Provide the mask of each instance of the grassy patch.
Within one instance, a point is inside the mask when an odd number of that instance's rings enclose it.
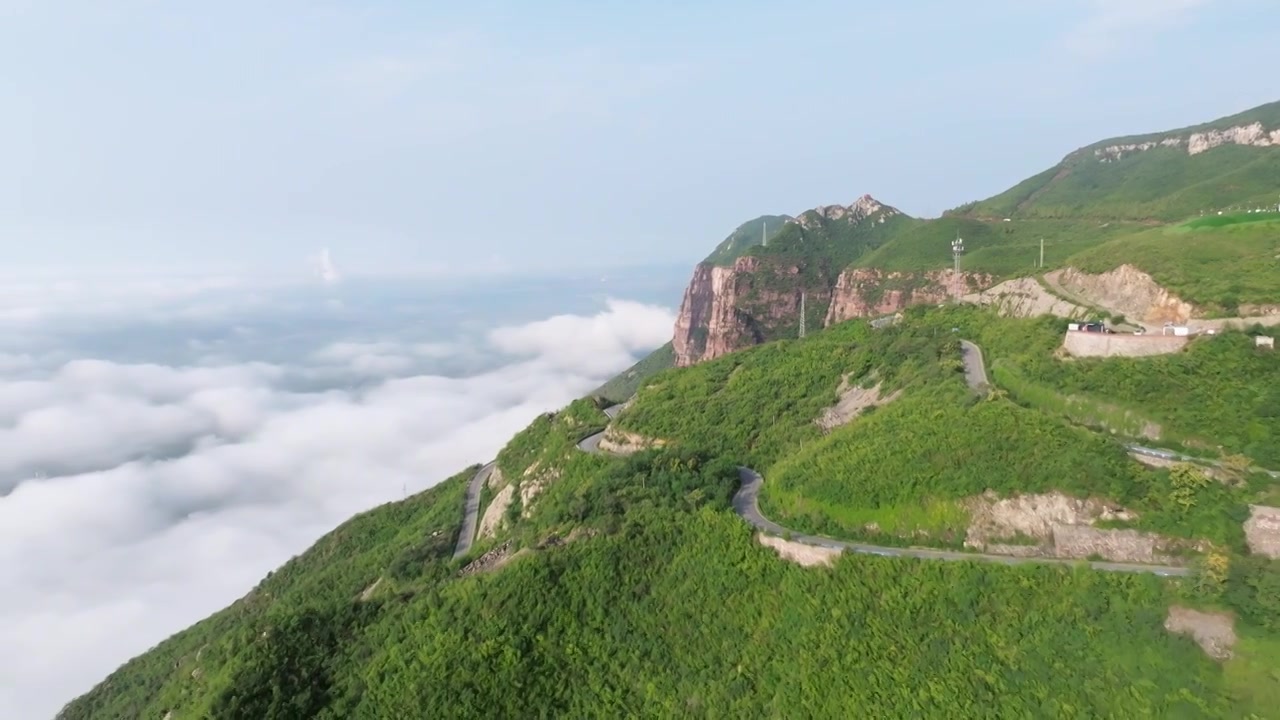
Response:
[[[674,366],[675,358],[672,344],[668,342],[648,355],[626,370],[608,381],[591,394],[613,403],[622,403],[628,399],[649,379],[658,373]]]

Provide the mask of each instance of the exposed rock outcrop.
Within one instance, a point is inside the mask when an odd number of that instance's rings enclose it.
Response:
[[[1191,636],[1209,657],[1218,660],[1226,660],[1231,658],[1237,637],[1234,631],[1234,619],[1226,613],[1203,612],[1180,606],[1171,606],[1163,626],[1170,632]]]
[[[696,267],[684,295],[673,333],[673,348],[676,366],[688,366],[779,337],[793,337],[798,328],[803,297],[809,327],[816,328],[830,305],[838,268],[820,261],[801,268],[808,251],[798,252],[788,251],[740,256],[726,268],[706,261]],[[866,195],[851,204],[821,206],[786,221],[816,236],[800,242],[839,243],[860,243],[859,249],[874,247],[872,230],[903,213]],[[858,231],[851,236],[847,225],[858,225],[867,232]]]
[[[1280,557],[1280,508],[1257,505],[1252,505],[1250,516],[1243,526],[1247,543],[1252,553],[1275,559]]]
[[[498,569],[510,561],[515,555],[513,551],[513,541],[509,540],[484,553],[459,571],[459,576],[464,576]]]
[[[874,222],[882,223],[891,217],[902,214],[899,210],[881,203],[868,194],[863,196],[848,206],[834,205],[818,206],[789,221],[808,229],[815,229],[822,220],[845,220],[850,223],[855,223],[870,219]]]
[[[990,284],[991,276],[945,270],[911,273],[890,272],[877,269],[860,268],[845,270],[838,276],[824,323],[828,326],[848,319],[870,317],[892,314],[912,305],[943,303],[981,290]]]
[[[1095,275],[1085,273],[1075,268],[1068,268],[1045,275],[1068,292],[1112,312],[1118,312],[1133,320],[1158,325],[1167,322],[1183,324],[1196,314],[1196,308],[1163,288],[1150,275],[1127,263],[1107,272]]]
[[[485,485],[490,490],[502,487],[505,484],[506,480],[502,473],[501,468],[494,466],[487,479]]]
[[[1034,317],[1045,314],[1068,318],[1082,318],[1091,314],[1087,308],[1060,298],[1047,291],[1035,278],[1022,277],[1000,283],[981,292],[966,295],[962,298],[965,302],[994,307],[999,314],[1009,317]]]
[[[842,379],[838,392],[840,397],[835,405],[824,410],[823,414],[815,421],[824,432],[829,432],[835,428],[848,423],[868,408],[887,404],[895,400],[902,394],[901,390],[892,393],[886,397],[882,396],[880,382],[868,388],[850,384],[847,374]]]
[[[1156,140],[1146,141],[1139,143],[1123,143],[1095,149],[1093,154],[1103,162],[1114,162],[1132,154],[1144,152],[1158,147],[1171,148],[1185,148],[1188,155],[1196,155],[1220,146],[1230,144],[1255,147],[1267,147],[1280,146],[1280,129],[1267,130],[1260,121],[1254,123],[1222,129],[1217,129],[1194,133],[1185,136],[1175,135]]]
[[[756,256],[745,256],[737,259],[731,267],[714,267],[704,263],[697,266],[684,296],[673,334],[673,348],[676,366],[688,366],[766,341],[780,326],[791,326],[798,322],[802,293],[811,309],[825,307],[831,292],[820,284],[807,283],[802,279],[799,266]]]
[[[515,495],[516,486],[508,484],[496,494],[485,511],[479,525],[478,534],[479,538],[493,537],[500,528]]]
[[[519,493],[521,500],[521,517],[526,518],[532,515],[533,501],[545,488],[548,484],[560,478],[561,472],[560,468],[542,468],[541,462],[536,462],[522,473],[524,474],[519,486]]]
[[[604,452],[616,455],[627,455],[644,450],[666,445],[666,440],[649,438],[636,434],[610,427],[601,439],[598,448]]]
[[[1172,552],[1192,544],[1184,541],[1130,529],[1101,529],[1092,526],[1099,520],[1130,521],[1136,516],[1125,509],[1095,498],[1081,499],[1055,492],[1044,494],[1030,494],[1000,499],[993,492],[971,499],[967,504],[972,517],[965,539],[965,546],[988,552],[1028,557],[1051,557],[1077,559],[1097,557],[1116,562],[1179,564]]]
[[[841,554],[840,550],[815,546],[786,540],[778,537],[757,533],[757,539],[760,544],[775,549],[782,559],[797,563],[805,567],[822,566],[831,566],[837,557]]]

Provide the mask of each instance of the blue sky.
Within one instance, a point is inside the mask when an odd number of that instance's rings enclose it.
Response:
[[[1002,190],[1083,145],[1109,136],[1179,127],[1280,99],[1272,68],[1280,7],[1272,0],[1008,0],[881,2],[427,2],[67,0],[0,0],[0,230],[7,268],[130,270],[201,269],[301,273],[307,256],[326,246],[344,272],[467,272],[479,267],[516,269],[699,259],[739,222],[762,213],[792,212],[869,193],[912,214],[927,215]]]

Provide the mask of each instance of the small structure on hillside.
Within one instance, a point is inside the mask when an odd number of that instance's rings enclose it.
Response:
[[[1274,349],[1275,341],[1274,337],[1268,336],[1255,336],[1255,347],[1259,348]]]
[[[1068,324],[1068,330],[1082,332],[1107,333],[1114,332],[1106,326],[1104,322],[1100,321],[1089,321],[1091,322],[1077,323],[1073,322]]]

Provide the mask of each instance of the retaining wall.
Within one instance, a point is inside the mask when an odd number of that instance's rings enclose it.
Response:
[[[1138,357],[1174,353],[1184,348],[1190,338],[1185,336],[1112,334],[1078,331],[1068,331],[1064,337],[1063,346],[1070,355],[1081,357]]]

